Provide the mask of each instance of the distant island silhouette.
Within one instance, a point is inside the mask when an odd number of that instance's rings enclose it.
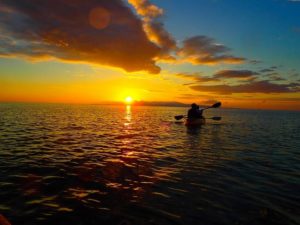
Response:
[[[139,101],[134,101],[132,104],[132,105],[137,106],[159,106],[176,107],[188,107],[191,105],[189,104],[173,101]],[[94,104],[96,105],[126,105],[126,103],[122,102],[103,102],[99,103]]]

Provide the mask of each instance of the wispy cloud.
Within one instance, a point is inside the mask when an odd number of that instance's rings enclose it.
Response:
[[[236,57],[230,54],[230,49],[222,44],[216,43],[214,39],[206,36],[193,36],[195,37],[188,38],[183,41],[183,46],[179,49],[178,54],[185,61],[198,65],[204,64],[209,65],[213,65],[221,63],[236,64],[244,63],[245,59],[240,57]]]
[[[262,63],[262,61],[258,60],[254,60],[256,59],[252,60],[247,61],[251,64],[256,65]]]
[[[267,68],[265,69],[261,69],[260,72],[263,73],[271,73],[275,71],[276,70],[271,68]]]
[[[292,32],[296,33],[300,33],[300,27],[293,27],[292,30]],[[300,1],[299,0],[299,2],[300,2]]]

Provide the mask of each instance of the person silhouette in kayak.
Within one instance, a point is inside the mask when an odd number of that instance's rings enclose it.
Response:
[[[191,120],[196,119],[203,118],[202,114],[203,112],[197,104],[193,103],[192,105],[191,103],[191,109],[188,110],[188,119],[193,119]]]

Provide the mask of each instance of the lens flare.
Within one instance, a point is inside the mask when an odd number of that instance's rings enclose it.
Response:
[[[91,25],[92,26],[97,29],[103,29],[107,27],[109,25],[111,18],[110,12],[106,9],[101,7],[99,7],[91,10],[89,16],[89,21]]]

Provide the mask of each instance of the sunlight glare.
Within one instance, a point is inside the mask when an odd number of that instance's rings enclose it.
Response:
[[[134,99],[130,96],[127,96],[125,99],[126,104],[132,104],[133,100]]]

